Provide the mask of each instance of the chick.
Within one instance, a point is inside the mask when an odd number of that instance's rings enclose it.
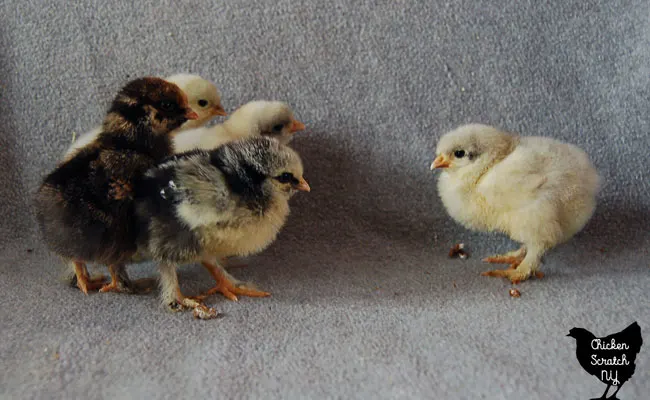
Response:
[[[548,138],[538,137],[521,137],[485,125],[472,124],[459,127],[443,136],[437,146],[435,159],[430,169],[442,169],[438,184],[439,194],[446,209],[453,219],[470,229],[480,231],[497,231],[505,233],[512,239],[523,244],[520,249],[501,255],[485,258],[486,262],[511,264],[509,269],[486,272],[482,275],[508,278],[513,282],[525,280],[539,269],[543,254],[558,244],[567,241],[584,227],[594,212],[600,179],[587,154],[576,146]]]
[[[37,193],[35,200],[36,211],[39,227],[49,248],[64,259],[74,270],[78,287],[85,293],[98,288],[102,283],[89,279],[86,262],[94,262],[108,265],[111,273],[112,282],[101,287],[102,291],[125,289],[121,285],[128,280],[123,264],[137,251],[137,225],[135,221],[133,194],[134,180],[172,153],[171,131],[175,130],[188,120],[197,119],[198,115],[189,107],[187,97],[176,85],[159,78],[148,77],[134,80],[122,88],[112,103],[97,139],[77,152],[69,160],[62,163],[45,178]]]
[[[175,131],[175,133],[190,129],[201,127],[215,116],[226,116],[228,115],[221,103],[219,91],[213,83],[197,75],[187,74],[175,74],[164,79],[175,84],[184,91],[187,95],[190,107],[199,115],[198,119],[188,121]]]
[[[175,74],[164,79],[167,81],[176,84],[187,96],[190,107],[196,112],[199,117],[195,120],[190,120],[186,122],[174,131],[174,135],[184,130],[193,129],[203,126],[211,119],[215,116],[226,116],[227,114],[222,105],[219,92],[215,85],[211,82],[197,75],[183,74]],[[101,126],[96,128],[82,135],[73,142],[64,155],[64,160],[68,159],[78,150],[93,142],[97,137],[101,131]]]
[[[286,103],[275,101],[253,101],[242,106],[234,112],[224,123],[212,126],[184,132],[176,136],[174,141],[175,151],[179,153],[198,148],[203,149],[213,149],[225,143],[245,137],[260,135],[273,137],[279,140],[282,144],[286,144],[292,139],[294,134],[305,129],[305,125],[295,118],[291,109]]]
[[[160,264],[162,302],[173,309],[194,308],[196,317],[205,318],[215,317],[215,312],[202,304],[201,299],[184,297],[180,291],[176,271],[178,264],[201,262],[217,282],[217,286],[208,293],[243,290],[243,294],[263,296],[269,294],[238,286],[217,263],[219,259],[229,256],[245,256],[260,252],[273,242],[289,214],[288,200],[297,191],[311,191],[303,176],[303,165],[297,153],[273,139],[262,137],[252,137],[232,142],[211,151],[197,150],[177,155],[147,173],[138,188],[137,211],[141,224],[140,249]]]

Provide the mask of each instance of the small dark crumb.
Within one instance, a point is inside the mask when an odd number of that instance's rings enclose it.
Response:
[[[455,281],[452,282],[454,288],[457,288],[457,285]]]
[[[57,360],[59,360],[60,356],[59,352],[56,352],[54,355],[54,359]]]
[[[29,253],[33,253],[34,249],[30,249],[32,248],[26,250],[28,254]]]
[[[517,297],[517,298],[521,296],[521,294],[519,290],[515,288],[513,288],[509,290],[509,293],[511,297]]]
[[[608,251],[604,248],[600,248],[599,251],[602,253],[604,253]]]
[[[464,250],[464,243],[460,243],[455,245],[450,249],[449,254],[449,258],[453,258],[457,256],[462,259],[464,259],[468,258],[469,254]]]
[[[542,279],[544,277],[544,273],[540,271],[536,271],[538,272],[535,272],[535,277],[538,279]]]

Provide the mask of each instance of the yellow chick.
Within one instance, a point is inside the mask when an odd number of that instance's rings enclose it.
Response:
[[[211,82],[197,75],[185,74],[175,74],[164,79],[167,81],[176,84],[187,96],[191,108],[198,114],[199,118],[195,120],[189,120],[173,132],[174,135],[184,130],[193,129],[204,125],[215,116],[226,116],[227,114],[222,105],[219,92],[215,85]],[[64,161],[68,160],[80,149],[95,141],[101,130],[101,126],[96,128],[82,135],[73,142],[64,155]]]
[[[538,271],[543,254],[558,244],[568,240],[584,227],[594,212],[600,179],[598,173],[586,153],[578,147],[549,138],[539,137],[523,137],[505,132],[493,127],[479,124],[468,124],[460,127],[444,135],[439,142],[431,169],[442,169],[438,182],[439,195],[446,209],[452,218],[469,229],[480,231],[496,231],[505,233],[512,239],[523,244],[519,250],[483,259],[487,262],[511,265],[508,269],[488,271],[482,275],[509,278],[513,283],[525,280]]]
[[[179,128],[176,133],[186,130],[200,127],[204,125],[215,116],[226,116],[228,115],[221,103],[220,95],[216,86],[211,82],[197,75],[189,74],[175,74],[164,79],[170,82],[174,83],[182,89],[187,95],[191,108],[199,115],[199,119],[188,121]]]
[[[208,150],[216,148],[223,144],[242,138],[260,135],[274,137],[285,145],[292,139],[294,134],[305,129],[305,125],[295,118],[291,109],[286,103],[275,101],[252,101],[240,107],[223,123],[208,127],[201,128],[185,131],[174,138],[175,152],[180,153],[198,148]]]

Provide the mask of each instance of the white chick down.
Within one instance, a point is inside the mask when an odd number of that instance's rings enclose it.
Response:
[[[208,150],[216,148],[223,144],[246,137],[257,136],[269,136],[277,139],[283,144],[290,142],[296,132],[304,130],[306,126],[295,118],[291,109],[286,103],[277,101],[252,101],[240,107],[222,124],[185,131],[174,138],[175,152],[180,153],[198,148]]]
[[[227,113],[221,104],[221,100],[219,92],[216,86],[211,82],[197,75],[187,74],[177,74],[164,78],[168,81],[176,84],[187,94],[190,107],[199,115],[199,119],[188,121],[179,128],[177,132],[200,127],[204,125],[215,116],[227,116]]]
[[[175,84],[186,93],[190,106],[200,117],[195,120],[189,120],[174,132],[176,133],[202,126],[216,116],[227,116],[226,112],[221,104],[221,100],[219,92],[216,86],[211,82],[197,75],[187,74],[175,74],[164,79]],[[97,137],[101,131],[101,125],[77,138],[66,151],[64,155],[64,160],[66,160],[78,150],[93,142]]]
[[[523,244],[519,250],[487,258],[483,261],[510,265],[509,269],[489,271],[482,275],[504,277],[516,282],[527,279],[539,269],[544,253],[559,244],[568,240],[582,230],[593,214],[596,206],[596,197],[600,184],[599,175],[586,153],[576,146],[553,139],[542,137],[525,137],[508,133],[487,125],[469,124],[460,127],[446,134],[439,140],[431,169],[442,169],[438,182],[439,195],[447,211],[454,220],[469,229],[480,231],[496,231],[505,233],[513,240]]]

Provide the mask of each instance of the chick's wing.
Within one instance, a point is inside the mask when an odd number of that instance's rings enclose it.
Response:
[[[549,171],[547,157],[529,148],[520,146],[507,157],[489,170],[478,183],[477,190],[492,207],[506,211],[526,207],[535,203],[541,196],[545,187],[549,182]]]

